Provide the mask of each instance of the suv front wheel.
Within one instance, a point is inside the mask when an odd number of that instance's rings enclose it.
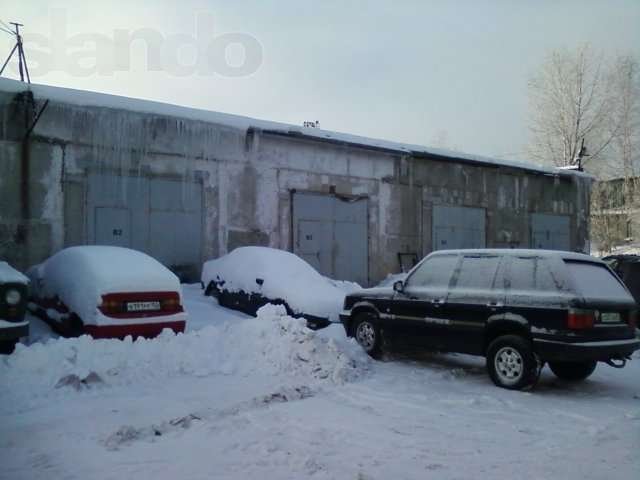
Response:
[[[353,325],[353,335],[360,346],[372,357],[378,359],[382,353],[382,340],[381,333],[376,321],[376,317],[370,313],[360,313],[355,317]]]
[[[494,384],[502,388],[514,390],[521,390],[529,388],[535,385],[539,377],[540,367],[539,363],[528,340],[518,335],[503,335],[492,341],[487,350],[486,358],[488,373]]]
[[[558,378],[569,381],[580,381],[585,379],[593,373],[597,365],[597,361],[588,361],[586,362],[549,362],[549,366],[552,371]]]

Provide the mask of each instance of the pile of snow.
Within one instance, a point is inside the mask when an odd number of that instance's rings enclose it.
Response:
[[[340,290],[346,295],[350,294],[357,291],[362,290],[362,286],[355,282],[339,280],[335,280],[328,277],[324,277],[328,282]]]
[[[325,278],[306,262],[292,253],[266,247],[241,247],[220,258],[206,262],[203,267],[202,281],[205,286],[212,282],[217,283],[224,282],[224,290],[235,292],[258,293],[271,300],[284,299],[294,312],[308,314],[329,319],[334,322],[338,322],[343,305],[345,293],[360,289],[359,285],[349,282],[339,282]]]
[[[0,283],[13,283],[26,284],[30,281],[27,277],[12,267],[6,262],[0,260]]]
[[[141,252],[125,248],[109,246],[77,246],[61,250],[43,263],[31,268],[28,273],[31,278],[31,289],[34,296],[40,299],[58,297],[72,311],[79,315],[86,324],[90,324],[97,313],[96,307],[101,303],[101,296],[108,293],[166,291],[177,292],[181,295],[179,279],[163,265],[151,257]]]
[[[307,328],[304,320],[287,316],[284,307],[268,305],[258,310],[258,317],[207,327],[201,330],[177,335],[167,329],[156,339],[94,340],[87,336],[65,339],[61,338],[27,346],[19,345],[13,354],[0,363],[0,397],[17,396],[23,401],[66,389],[56,388],[64,378],[86,379],[93,373],[102,380],[100,388],[158,381],[162,382],[171,377],[224,375],[247,376],[254,374],[302,378],[307,382],[330,382],[338,384],[355,380],[368,368],[369,358],[353,340],[336,334],[337,326],[329,328],[330,332],[314,331]]]

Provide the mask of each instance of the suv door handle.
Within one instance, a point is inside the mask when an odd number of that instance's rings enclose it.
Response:
[[[500,307],[504,306],[504,303],[497,301],[490,301],[492,302],[488,302],[487,305],[489,307]]]
[[[433,305],[438,306],[443,305],[446,303],[444,298],[435,298],[437,299],[433,299],[430,301]]]

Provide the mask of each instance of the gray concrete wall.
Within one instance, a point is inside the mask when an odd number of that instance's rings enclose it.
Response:
[[[197,179],[203,183],[203,260],[221,255],[240,245],[256,244],[291,250],[291,194],[292,190],[366,196],[369,201],[369,277],[372,284],[399,268],[397,252],[415,252],[422,256],[431,251],[431,213],[434,205],[480,206],[487,209],[487,247],[529,246],[529,217],[532,212],[563,214],[571,216],[571,244],[574,251],[588,248],[589,181],[582,177],[555,177],[508,167],[470,165],[436,159],[407,157],[396,153],[238,129],[229,126],[152,114],[50,102],[28,141],[28,193],[31,209],[28,219],[20,208],[25,119],[33,118],[12,92],[0,92],[0,257],[24,270],[65,246],[87,243],[87,180],[89,173],[104,172],[149,178]],[[36,111],[45,99],[36,98]]]

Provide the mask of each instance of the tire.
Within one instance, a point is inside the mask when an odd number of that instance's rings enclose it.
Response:
[[[64,336],[69,337],[79,337],[85,333],[84,324],[80,318],[80,317],[75,314],[71,314],[69,318],[64,322],[64,326],[63,328],[64,332]]]
[[[488,374],[496,386],[512,390],[522,390],[532,388],[538,381],[540,370],[540,365],[533,351],[530,341],[518,335],[503,335],[493,340],[487,350],[486,357]]]
[[[382,354],[382,345],[383,341],[380,329],[376,321],[377,319],[375,315],[368,313],[361,313],[355,316],[353,324],[352,333],[357,342],[365,351],[369,355],[375,359],[379,359]]]
[[[209,296],[218,297],[219,295],[219,290],[216,285],[213,281],[210,281],[209,283],[204,290],[204,294],[205,296]]]
[[[9,354],[13,353],[14,350],[18,340],[16,339],[14,340],[8,340],[0,341],[0,354],[4,354],[9,355]]]
[[[597,365],[597,361],[587,361],[585,362],[550,362],[549,366],[553,373],[560,379],[568,381],[582,381],[589,377],[595,370]]]

